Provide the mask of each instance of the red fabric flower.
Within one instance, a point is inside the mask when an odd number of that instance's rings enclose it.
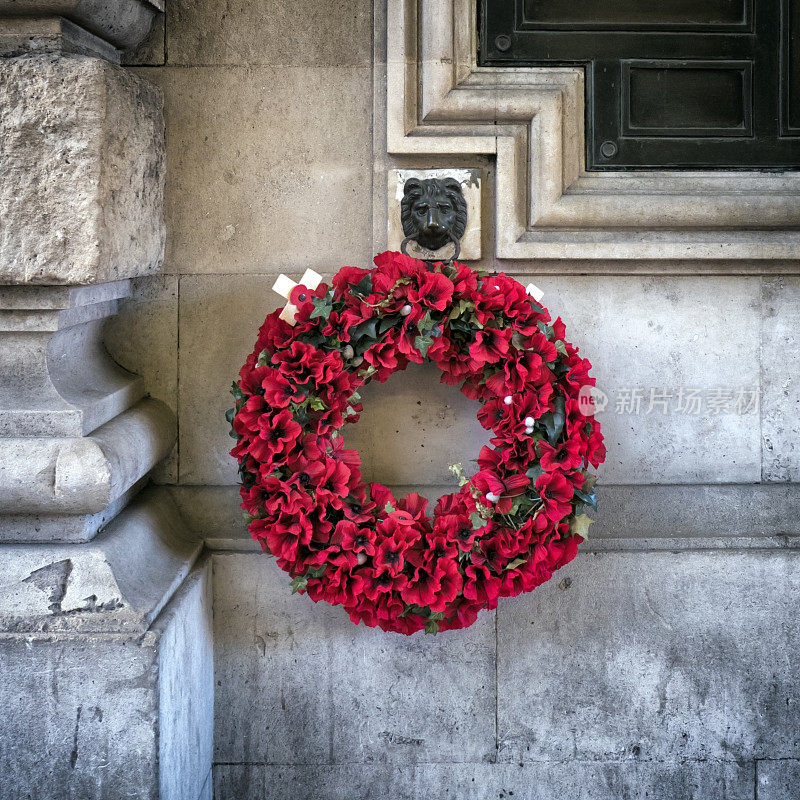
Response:
[[[574,485],[560,472],[547,472],[536,479],[536,488],[539,492],[543,501],[545,514],[552,520],[557,522],[569,514],[574,493]]]

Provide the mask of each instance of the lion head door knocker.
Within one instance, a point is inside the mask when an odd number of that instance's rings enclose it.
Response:
[[[404,185],[404,193],[401,203],[401,219],[405,238],[401,245],[401,251],[407,255],[406,248],[409,242],[414,241],[423,248],[430,251],[437,251],[450,242],[454,244],[455,250],[449,261],[457,259],[460,253],[460,240],[465,233],[467,221],[467,202],[463,195],[460,182],[453,178],[437,179],[433,178],[427,179],[409,178]]]

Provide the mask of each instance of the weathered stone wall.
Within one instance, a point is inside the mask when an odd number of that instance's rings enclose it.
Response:
[[[800,279],[767,262],[751,264],[747,277],[738,265],[583,262],[567,276],[537,275],[538,263],[494,259],[494,161],[487,157],[387,157],[381,117],[385,55],[374,33],[372,0],[276,3],[173,0],[134,72],[163,89],[167,137],[166,254],[162,277],[136,281],[137,297],[108,325],[106,341],[120,364],[142,375],[151,394],[178,411],[179,447],[158,473],[187,518],[213,548],[215,663],[214,783],[218,798],[493,797],[538,798],[789,798],[800,793],[795,617],[800,591],[796,532],[800,393]],[[277,273],[299,274],[307,266],[329,275],[345,264],[368,265],[386,209],[386,170],[393,167],[480,167],[484,176],[483,265],[535,280],[552,312],[563,317],[611,401],[603,416],[610,456],[602,471],[601,511],[584,552],[551,583],[484,616],[468,631],[410,640],[352,626],[342,612],[289,594],[286,577],[249,543],[239,518],[224,412],[231,402],[226,392],[265,315],[280,302],[270,289]],[[369,477],[401,486],[422,485],[431,496],[450,481],[447,463],[472,458],[485,438],[468,401],[439,385],[436,371],[420,367],[366,392],[364,418],[348,439],[361,450]],[[745,413],[711,413],[709,398],[755,389],[760,406]],[[675,410],[680,391],[698,390],[705,406],[696,414]],[[667,406],[650,405],[650,390],[672,393]]]

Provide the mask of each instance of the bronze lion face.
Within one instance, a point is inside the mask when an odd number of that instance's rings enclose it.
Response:
[[[464,235],[467,221],[467,204],[462,192],[461,184],[453,178],[439,179],[427,179],[409,178],[404,184],[404,194],[401,204],[401,219],[405,236],[413,238],[423,247],[429,250],[438,250],[453,239],[458,240]]]

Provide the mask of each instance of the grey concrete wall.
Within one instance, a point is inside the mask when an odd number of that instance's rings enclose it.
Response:
[[[410,640],[352,626],[340,611],[289,595],[285,576],[250,545],[239,519],[226,424],[227,388],[250,349],[259,323],[280,301],[269,289],[278,273],[298,274],[309,266],[329,276],[344,264],[368,265],[373,251],[373,208],[381,220],[385,195],[378,179],[389,165],[421,167],[479,166],[485,171],[484,209],[492,209],[492,161],[386,159],[372,100],[382,69],[373,59],[372,0],[277,3],[174,0],[134,70],[164,89],[167,132],[167,251],[163,278],[138,282],[139,297],[109,325],[106,341],[120,363],[143,376],[152,393],[179,411],[179,447],[160,475],[192,524],[213,546],[215,667],[214,786],[216,798],[327,800],[342,798],[670,798],[780,800],[800,796],[796,610],[798,601],[797,492],[800,458],[797,414],[800,409],[800,278],[786,276],[709,274],[700,264],[693,275],[597,275],[598,265],[586,262],[584,276],[534,278],[553,314],[562,315],[610,400],[603,416],[610,457],[601,472],[601,517],[583,554],[558,577],[531,595],[508,601],[464,632]],[[485,439],[469,401],[439,385],[435,371],[419,367],[365,393],[365,415],[347,439],[361,450],[368,477],[437,494],[449,481],[448,462],[472,459]],[[522,276],[536,275],[536,263],[495,261],[491,214],[486,211],[482,265]],[[679,395],[695,389],[704,404],[698,414],[678,410]],[[738,414],[734,406],[738,390],[755,390],[759,407]],[[650,390],[672,394],[666,407],[650,404]]]

